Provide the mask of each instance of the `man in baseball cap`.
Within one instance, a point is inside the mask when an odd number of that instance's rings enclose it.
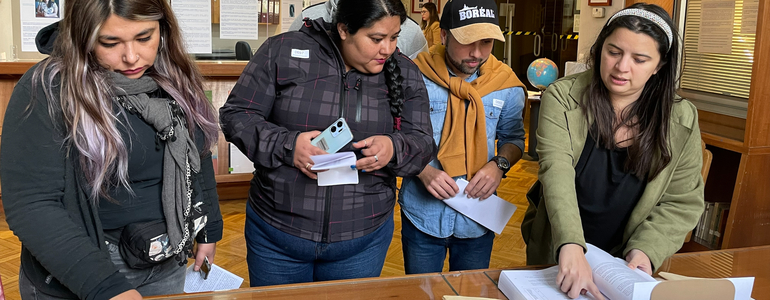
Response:
[[[456,0],[448,2],[444,8],[444,13],[440,21],[440,28],[450,31],[451,33],[460,44],[470,44],[476,41],[486,39],[495,39],[501,42],[505,42],[504,37],[499,27],[499,18],[495,1],[477,1],[473,0],[467,1]]]
[[[524,147],[524,133],[522,115],[526,89],[510,68],[491,55],[495,40],[504,41],[494,0],[448,0],[440,21],[442,45],[433,46],[430,53],[420,53],[415,61],[424,75],[424,80],[430,101],[434,138],[439,147],[437,157],[416,176],[404,177],[399,195],[402,214],[402,245],[406,274],[440,272],[448,249],[450,271],[488,268],[494,236],[493,232],[449,207],[442,200],[451,198],[462,192],[466,197],[485,199],[494,194],[506,172],[521,158]],[[459,178],[469,181],[464,191],[460,191],[456,182]]]

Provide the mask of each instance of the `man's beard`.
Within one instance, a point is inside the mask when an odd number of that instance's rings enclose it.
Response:
[[[475,73],[486,61],[487,60],[475,59],[468,59],[461,61],[457,61],[452,58],[448,55],[447,56],[447,57],[450,63],[458,70],[462,73],[467,75],[471,75]],[[469,63],[470,62],[479,62],[479,64],[475,67],[471,67],[467,65],[463,64],[465,63]]]

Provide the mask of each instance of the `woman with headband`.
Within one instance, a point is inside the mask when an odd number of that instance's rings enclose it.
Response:
[[[586,292],[603,299],[593,282],[591,270],[585,258],[586,242],[591,244],[627,261],[629,268],[638,268],[650,274],[668,257],[680,249],[687,233],[694,228],[703,210],[703,183],[700,173],[702,162],[701,141],[696,108],[689,102],[675,96],[679,49],[676,31],[666,11],[656,5],[636,4],[615,14],[605,25],[591,49],[588,71],[563,78],[550,86],[543,94],[538,131],[539,179],[527,195],[530,203],[522,225],[522,233],[527,246],[527,264],[560,264],[556,284],[573,299]]]

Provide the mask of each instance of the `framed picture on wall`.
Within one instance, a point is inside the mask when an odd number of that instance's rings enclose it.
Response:
[[[612,2],[612,0],[588,0],[588,5],[591,6],[611,6]]]
[[[413,13],[420,13],[422,8],[425,3],[435,3],[439,11],[441,9],[440,0],[411,0],[412,12]]]

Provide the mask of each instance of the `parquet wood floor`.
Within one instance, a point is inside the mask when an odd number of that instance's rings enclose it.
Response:
[[[495,237],[490,264],[490,268],[508,268],[526,265],[525,245],[520,232],[520,226],[528,205],[525,195],[528,189],[537,180],[538,162],[522,160],[512,167],[498,189],[498,195],[518,207],[502,234]],[[245,279],[241,287],[248,287],[248,272],[246,262],[246,247],[243,232],[245,221],[246,200],[229,200],[220,202],[224,223],[223,240],[218,243],[216,255],[214,263]],[[21,245],[17,237],[10,231],[6,222],[4,211],[0,208],[0,273],[7,300],[19,300],[18,285],[19,257]],[[381,275],[382,277],[404,275],[403,260],[401,245],[401,227],[400,208],[396,205],[395,218],[395,228],[393,237]],[[445,267],[444,271],[448,271],[448,261],[445,261]],[[524,121],[528,126],[528,117]]]

